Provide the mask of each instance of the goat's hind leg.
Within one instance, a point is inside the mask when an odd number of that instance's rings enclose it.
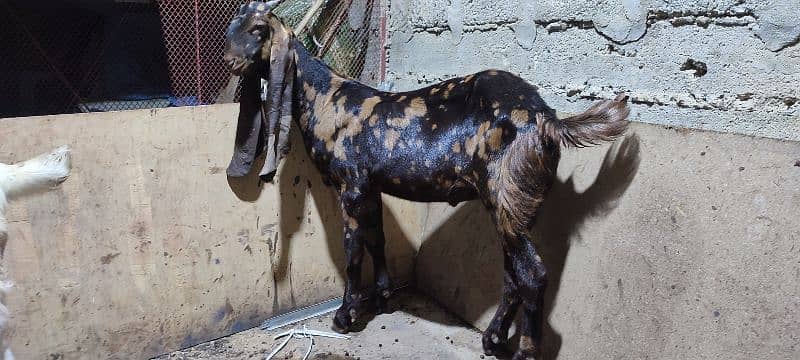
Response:
[[[544,312],[544,294],[547,282],[547,276],[545,267],[532,241],[528,237],[519,236],[516,242],[516,249],[512,250],[511,259],[514,270],[516,283],[523,304],[523,315],[520,328],[520,336],[519,347],[512,360],[533,359],[541,354],[541,342]]]
[[[359,314],[363,313],[368,298],[362,291],[361,277],[365,241],[375,245],[374,239],[379,231],[382,240],[381,223],[381,204],[380,193],[372,193],[362,189],[347,189],[341,193],[341,204],[344,223],[344,243],[346,263],[346,282],[342,305],[336,312],[333,322],[333,329],[338,332],[345,333],[349,331]]]
[[[511,354],[510,350],[507,344],[509,328],[515,317],[520,303],[520,300],[514,280],[515,275],[513,270],[511,261],[507,253],[504,255],[504,268],[505,268],[503,293],[501,301],[493,318],[486,330],[483,332],[482,342],[484,353],[489,356],[499,356],[506,357]]]

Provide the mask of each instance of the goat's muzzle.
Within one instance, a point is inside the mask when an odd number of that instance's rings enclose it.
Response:
[[[251,60],[225,54],[223,58],[224,63],[227,65],[231,73],[238,76],[241,76],[253,61]]]

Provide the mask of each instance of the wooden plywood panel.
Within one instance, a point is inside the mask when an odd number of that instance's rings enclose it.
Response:
[[[155,355],[257,325],[271,314],[340,295],[342,279],[341,219],[335,194],[323,185],[304,152],[296,132],[293,137],[294,149],[279,173],[277,183],[260,186],[255,177],[229,182],[225,174],[235,130],[236,105],[53,116],[0,120],[0,160],[20,160],[65,143],[73,147],[73,171],[70,179],[55,191],[12,204],[7,215],[10,222],[10,237],[5,263],[16,285],[9,297],[12,348],[20,358],[40,358],[52,355],[67,358],[138,358]],[[402,281],[409,278],[419,233],[420,221],[397,221],[398,216],[420,219],[414,204],[388,198],[385,214],[391,271]]]

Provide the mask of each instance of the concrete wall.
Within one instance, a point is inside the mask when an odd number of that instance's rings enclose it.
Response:
[[[634,117],[639,121],[787,139],[800,140],[800,9],[799,0],[719,0],[715,1],[619,0],[604,1],[592,0],[503,0],[391,0],[391,12],[388,80],[394,80],[397,89],[406,90],[432,82],[489,68],[509,70],[538,85],[545,100],[559,111],[580,112],[598,98],[610,98],[614,92],[625,91],[632,95]]]
[[[257,177],[231,182],[225,176],[235,130],[236,104],[204,107],[51,116],[0,120],[0,161],[9,162],[25,159],[63,143],[74,147],[72,176],[55,191],[11,204],[8,213],[10,240],[3,260],[15,285],[6,302],[11,313],[10,330],[12,349],[20,359],[69,359],[142,358],[202,342],[257,325],[270,315],[342,295],[343,263],[341,212],[334,193],[323,185],[303,150],[292,152],[277,177],[278,184],[259,187]],[[400,284],[411,278],[413,257],[422,223],[414,204],[388,199],[385,214],[390,270]],[[298,134],[294,135],[295,149],[302,150]]]
[[[800,241],[800,143],[710,132],[666,129],[660,126],[634,124],[629,137],[609,146],[566,151],[558,170],[558,180],[540,212],[534,238],[550,274],[546,300],[545,359],[649,359],[796,359],[800,353]],[[502,288],[502,252],[492,223],[480,204],[472,201],[454,209],[442,204],[430,205],[416,264],[417,285],[469,322],[484,330],[494,313]]]

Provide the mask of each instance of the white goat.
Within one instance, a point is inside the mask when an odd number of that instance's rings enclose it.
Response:
[[[65,145],[51,152],[26,161],[10,165],[0,163],[0,360],[13,360],[14,358],[8,346],[5,334],[9,313],[5,305],[5,296],[13,283],[8,279],[3,262],[3,257],[8,238],[5,211],[9,201],[46,190],[66,180],[70,170],[70,149]]]

